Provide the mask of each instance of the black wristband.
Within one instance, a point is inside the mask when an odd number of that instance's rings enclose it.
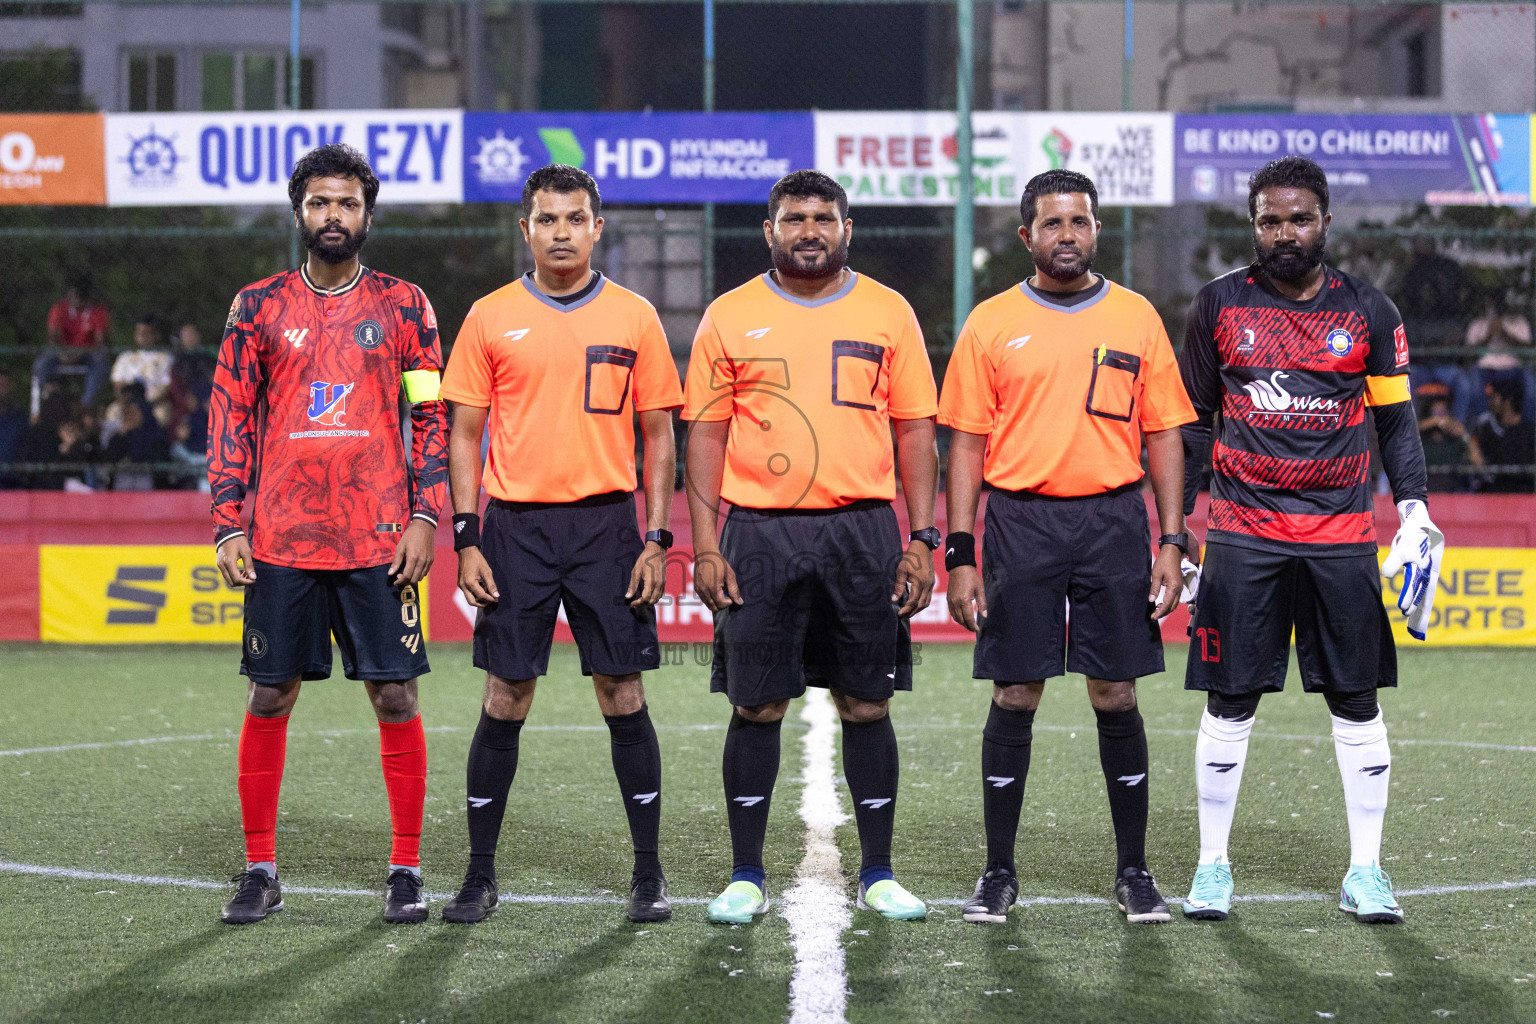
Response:
[[[946,547],[945,562],[946,572],[951,572],[958,567],[967,566],[976,567],[975,546],[975,538],[971,533],[953,532],[948,535]]]
[[[475,513],[456,513],[453,517],[454,549],[458,551],[471,547],[480,547],[480,516]]]

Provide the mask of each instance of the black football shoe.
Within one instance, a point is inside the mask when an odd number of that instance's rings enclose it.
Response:
[[[232,879],[237,885],[237,893],[222,909],[221,918],[224,923],[239,925],[261,922],[269,915],[284,909],[279,881],[262,870],[246,870]]]
[[[1126,914],[1127,921],[1133,923],[1165,923],[1171,921],[1171,915],[1155,884],[1153,876],[1143,868],[1127,867],[1116,881],[1115,890],[1117,907]]]
[[[498,900],[496,878],[471,870],[467,873],[462,887],[454,899],[443,907],[442,920],[452,923],[479,923],[496,911]]]
[[[422,882],[420,876],[408,870],[396,868],[387,878],[387,893],[383,915],[385,922],[393,924],[400,923],[419,923],[428,919],[428,909],[422,894]]]
[[[982,922],[1001,923],[1006,922],[1008,911],[1014,904],[1018,895],[1018,885],[1014,873],[1004,868],[997,868],[986,872],[977,882],[974,894],[962,907],[962,918],[968,922]]]
[[[651,876],[644,876],[633,879],[627,913],[629,921],[637,923],[651,923],[664,922],[671,919],[672,912],[667,892],[667,884],[664,878]]]

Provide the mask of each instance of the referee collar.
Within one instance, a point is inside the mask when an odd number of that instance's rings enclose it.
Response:
[[[788,301],[807,308],[816,308],[836,301],[848,295],[854,287],[858,279],[858,274],[850,270],[848,281],[833,294],[816,300],[807,300],[794,296],[781,287],[773,278],[771,272],[765,272],[762,278],[769,289],[778,296]]]
[[[591,289],[585,296],[568,304],[559,302],[539,289],[533,282],[533,272],[529,271],[522,276],[521,280],[526,290],[539,301],[560,312],[571,312],[595,300],[605,287],[607,279],[600,271],[592,270],[593,280],[588,284]]]
[[[1095,305],[1104,299],[1111,289],[1112,285],[1108,278],[1099,274],[1100,288],[1098,294],[1081,302],[1069,306],[1055,303],[1046,298],[1045,294],[1031,286],[1026,279],[1019,284],[1019,290],[1028,298],[1047,309],[1066,314],[1078,313]]]

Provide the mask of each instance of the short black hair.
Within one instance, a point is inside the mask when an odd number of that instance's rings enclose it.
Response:
[[[1038,197],[1044,195],[1081,193],[1089,195],[1092,214],[1097,220],[1099,205],[1097,191],[1091,179],[1081,173],[1062,169],[1056,169],[1036,175],[1026,184],[1020,203],[1021,222],[1026,227],[1032,226],[1036,213]]]
[[[785,198],[806,199],[817,199],[834,202],[837,207],[840,221],[848,218],[849,203],[846,191],[836,180],[822,172],[811,169],[802,169],[794,171],[778,180],[769,192],[768,218],[771,222],[776,219],[778,208]]]
[[[522,207],[525,218],[532,215],[534,193],[546,190],[562,194],[567,194],[578,191],[585,191],[590,196],[593,217],[601,216],[601,199],[598,187],[592,176],[580,168],[564,164],[551,164],[535,170],[526,179],[522,195]]]
[[[146,324],[159,333],[162,328],[162,320],[160,316],[153,312],[146,312],[136,318],[133,325]]]
[[[1256,217],[1257,198],[1263,189],[1278,187],[1304,189],[1312,192],[1318,199],[1321,213],[1326,214],[1329,209],[1329,192],[1326,174],[1320,166],[1307,158],[1291,155],[1269,162],[1250,177],[1248,205],[1251,219]]]
[[[89,300],[93,289],[93,279],[89,273],[83,272],[73,275],[68,282],[68,287],[76,291],[81,300]]]
[[[1519,376],[1496,377],[1488,382],[1487,386],[1490,391],[1518,408],[1523,407],[1525,396],[1525,381]]]
[[[317,148],[304,155],[296,164],[289,181],[288,192],[293,211],[298,212],[302,206],[307,186],[312,179],[328,177],[354,178],[362,183],[365,209],[371,215],[379,190],[379,181],[364,156],[357,150],[343,143],[331,143]]]

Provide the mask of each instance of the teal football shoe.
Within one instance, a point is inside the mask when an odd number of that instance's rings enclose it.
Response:
[[[727,886],[708,906],[708,917],[710,921],[719,923],[746,924],[769,909],[769,901],[761,888],[750,881],[736,881]]]
[[[873,909],[887,919],[896,920],[918,920],[926,917],[927,909],[925,904],[893,879],[883,879],[867,887],[861,884],[857,904],[860,909]]]
[[[1358,921],[1370,924],[1395,924],[1404,922],[1403,913],[1392,892],[1390,877],[1374,862],[1369,865],[1352,865],[1342,883],[1339,907],[1343,912],[1355,914]]]
[[[1230,866],[1224,857],[1213,862],[1199,866],[1183,904],[1183,912],[1186,917],[1198,920],[1225,920],[1229,916],[1234,887]]]

